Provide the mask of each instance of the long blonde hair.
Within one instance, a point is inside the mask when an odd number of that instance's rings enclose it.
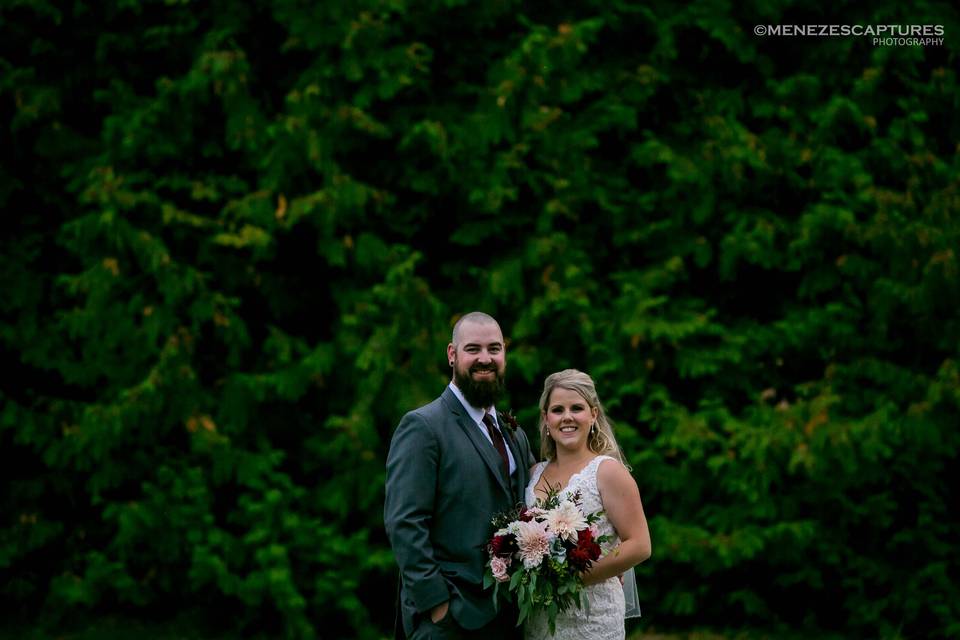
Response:
[[[544,381],[544,388],[539,403],[540,411],[540,438],[541,442],[540,453],[542,458],[552,462],[556,457],[556,444],[548,434],[546,420],[547,405],[554,390],[560,388],[578,393],[592,409],[597,409],[596,428],[591,430],[587,443],[590,450],[601,455],[608,455],[617,459],[626,467],[626,459],[616,441],[612,424],[599,400],[593,380],[589,375],[575,369],[567,369],[550,375]]]

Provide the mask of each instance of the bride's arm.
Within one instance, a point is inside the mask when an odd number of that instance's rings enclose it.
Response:
[[[651,541],[648,527],[637,485],[627,469],[620,462],[603,460],[598,469],[597,482],[606,516],[616,530],[621,541],[619,546],[612,550],[583,574],[585,584],[595,584],[620,574],[649,558],[651,554]]]

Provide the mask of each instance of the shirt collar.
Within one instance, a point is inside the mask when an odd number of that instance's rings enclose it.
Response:
[[[499,428],[499,423],[497,419],[497,413],[495,405],[490,407],[488,412],[481,408],[474,407],[467,402],[460,389],[451,381],[449,384],[450,389],[459,400],[468,414],[476,423],[480,424],[485,414],[489,412],[492,417],[495,425]]]

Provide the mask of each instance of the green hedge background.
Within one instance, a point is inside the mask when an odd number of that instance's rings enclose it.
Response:
[[[357,0],[31,2],[6,0],[0,15],[0,204],[7,220],[0,261],[0,349],[7,372],[0,388],[0,614],[9,633],[83,631],[109,620],[133,620],[143,638],[172,626],[201,637],[383,638],[392,630],[396,569],[382,527],[384,461],[391,432],[404,412],[437,396],[448,378],[444,350],[457,314],[480,308],[497,316],[507,334],[509,405],[533,439],[542,378],[559,368],[578,367],[594,375],[642,491],[653,535],[654,557],[637,571],[643,617],[630,630],[875,638],[960,638],[958,479],[960,356],[960,15],[954,2],[748,2],[572,2]],[[877,47],[869,37],[760,37],[754,24],[943,24],[941,45]]]

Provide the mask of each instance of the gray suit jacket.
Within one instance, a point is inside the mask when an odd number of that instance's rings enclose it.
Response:
[[[431,608],[449,600],[451,616],[465,629],[478,629],[496,617],[491,595],[481,588],[486,556],[485,547],[493,531],[490,520],[493,515],[522,501],[530,467],[534,461],[526,435],[520,430],[501,429],[516,463],[515,472],[507,479],[501,458],[467,413],[449,386],[437,400],[404,415],[393,436],[387,460],[386,489],[384,514],[386,530],[400,569],[399,612],[405,634],[409,636]]]

